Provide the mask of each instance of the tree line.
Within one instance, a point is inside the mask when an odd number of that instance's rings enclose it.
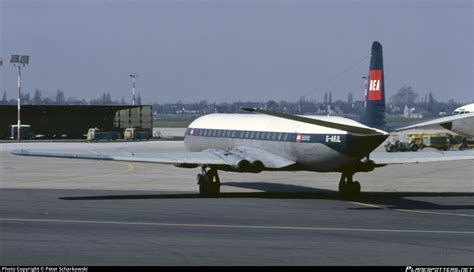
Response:
[[[274,111],[285,112],[293,114],[321,114],[344,115],[361,115],[364,111],[365,105],[364,101],[355,101],[352,93],[349,92],[346,100],[337,100],[333,101],[332,92],[325,92],[323,101],[309,100],[302,96],[299,100],[294,102],[288,101],[276,101],[272,100],[264,102],[245,102],[239,101],[235,102],[211,103],[205,100],[189,103],[178,102],[174,103],[158,103],[156,102],[152,104],[154,112],[158,114],[206,114],[214,112],[225,113],[231,113],[242,112],[241,108],[248,107],[252,107],[263,108]],[[393,115],[402,114],[405,107],[414,108],[425,117],[436,116],[443,112],[450,113],[456,108],[468,103],[467,102],[459,103],[452,100],[445,102],[441,102],[436,100],[432,92],[420,96],[411,86],[400,88],[396,93],[389,98],[386,104],[386,112]],[[21,98],[22,104],[43,105],[128,105],[132,104],[123,97],[119,100],[115,98],[108,92],[103,92],[101,96],[87,100],[83,98],[67,97],[63,90],[58,90],[52,95],[45,91],[36,89],[32,94],[28,93],[23,93]],[[16,98],[8,99],[5,91],[0,102],[0,104],[17,104]],[[140,94],[137,94],[136,104],[141,106],[142,102]]]
[[[103,92],[101,96],[87,100],[83,98],[81,99],[74,97],[66,97],[63,90],[57,90],[54,95],[50,95],[47,91],[37,89],[31,94],[27,92],[21,94],[21,103],[28,105],[28,104],[35,105],[124,105],[131,104],[131,102],[124,100],[126,99],[122,96],[120,100],[112,98],[112,95],[108,92]],[[17,97],[9,99],[8,100],[6,92],[4,92],[0,101],[0,104],[6,105],[11,104],[17,104]],[[136,104],[141,105],[142,101],[140,94],[137,94]]]

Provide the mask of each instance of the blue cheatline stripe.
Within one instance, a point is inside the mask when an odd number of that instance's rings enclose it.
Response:
[[[313,143],[322,143],[326,145],[336,144],[339,145],[345,145],[347,134],[316,134],[298,133],[276,132],[254,131],[227,130],[211,129],[188,128],[185,133],[185,136],[207,137],[218,138],[239,139],[260,140],[269,141],[290,142]]]

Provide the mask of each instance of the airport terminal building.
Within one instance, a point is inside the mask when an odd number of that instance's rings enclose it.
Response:
[[[48,139],[60,138],[75,139],[84,139],[88,129],[97,127],[103,131],[116,131],[122,133],[126,128],[133,127],[140,130],[149,131],[153,131],[153,118],[151,105],[22,105],[21,110],[21,125],[30,125],[33,135],[42,137]],[[10,125],[17,125],[17,105],[0,105],[0,139],[8,139],[11,133]]]

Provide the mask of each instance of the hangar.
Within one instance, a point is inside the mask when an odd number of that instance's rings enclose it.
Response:
[[[43,135],[44,138],[56,138],[83,139],[89,128],[97,127],[104,131],[117,131],[122,133],[125,128],[134,127],[140,130],[152,131],[153,127],[152,105],[22,105],[21,110],[21,124],[30,125],[33,135]],[[17,124],[17,105],[0,105],[0,139],[7,139],[10,135],[9,126]]]

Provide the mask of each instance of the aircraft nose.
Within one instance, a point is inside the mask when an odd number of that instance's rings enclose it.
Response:
[[[364,157],[384,142],[384,141],[389,135],[387,132],[382,134],[366,135],[362,135],[348,134],[347,147],[348,155],[359,158]]]

